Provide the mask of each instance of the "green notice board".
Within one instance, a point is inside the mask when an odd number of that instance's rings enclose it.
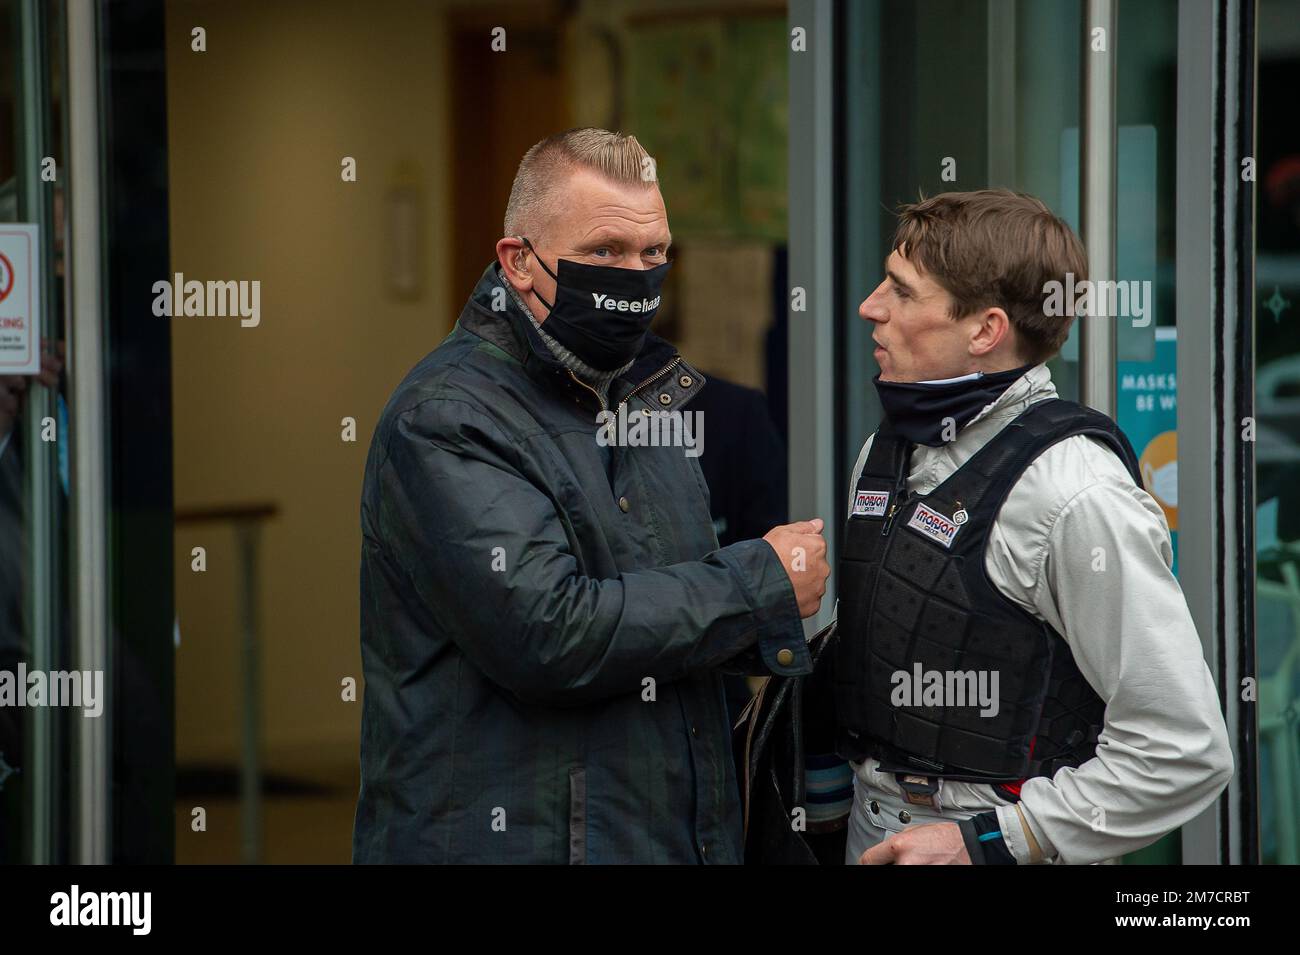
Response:
[[[702,17],[634,26],[629,35],[623,97],[628,118],[625,131],[636,135],[654,157],[675,235],[698,235],[785,241],[788,126],[788,71],[784,17]]]

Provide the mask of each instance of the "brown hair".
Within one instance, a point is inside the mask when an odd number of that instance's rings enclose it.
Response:
[[[1087,256],[1082,244],[1067,224],[1037,198],[1005,189],[989,189],[976,191],[945,193],[898,207],[899,221],[892,246],[921,272],[930,274],[954,298],[950,313],[954,320],[988,307],[1002,307],[1017,333],[1023,357],[1038,364],[1057,354],[1068,336],[1073,315],[1048,315],[1044,285],[1052,280],[1065,284],[1067,273],[1072,273],[1076,283],[1087,278]]]
[[[593,170],[615,182],[630,184],[639,183],[649,187],[657,185],[657,176],[653,160],[635,137],[597,128],[576,128],[552,135],[532,146],[525,154],[518,168],[504,216],[504,235],[528,234],[534,242],[541,222],[548,218],[552,210],[554,189],[567,173],[579,168]]]

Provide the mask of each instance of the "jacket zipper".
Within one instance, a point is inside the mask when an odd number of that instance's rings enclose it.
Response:
[[[608,411],[608,406],[604,398],[593,388],[577,377],[571,369],[566,369],[569,375],[575,382],[588,390],[597,398],[602,412]]]
[[[623,400],[619,403],[618,410],[620,414],[629,399],[643,388],[652,383],[683,360],[682,356],[678,355],[671,361],[648,378],[633,388]]]
[[[679,355],[662,368],[633,388],[623,400],[618,404],[618,413],[622,410],[630,398],[643,388],[652,383],[683,360]],[[597,398],[602,411],[609,410],[606,401],[596,390],[576,376],[571,368],[565,370],[575,382],[589,391]]]
[[[907,471],[910,463],[910,452],[903,454],[900,464],[895,486],[894,502],[891,506],[882,528],[881,536],[889,536],[898,513],[906,504],[910,496],[906,486]]]
[[[888,536],[890,533],[895,520],[896,514],[900,506],[897,502],[891,505],[891,506],[882,528],[881,536]]]

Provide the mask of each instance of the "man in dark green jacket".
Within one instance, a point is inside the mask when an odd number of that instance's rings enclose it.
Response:
[[[742,860],[739,805],[720,670],[797,675],[809,672],[801,618],[817,612],[828,572],[820,520],[774,528],[763,538],[719,548],[710,519],[707,490],[691,446],[705,438],[698,419],[691,431],[680,414],[704,383],[671,346],[646,331],[659,299],[671,238],[652,163],[634,138],[588,129],[556,135],[533,147],[520,163],[495,261],[483,274],[451,335],[421,361],[395,390],[376,427],[366,464],[362,503],[361,642],[366,682],[361,743],[361,789],[354,828],[354,862],[734,863]],[[670,425],[648,446],[647,421]]]

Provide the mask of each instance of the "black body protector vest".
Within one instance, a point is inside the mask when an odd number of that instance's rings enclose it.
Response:
[[[1060,767],[1080,765],[1094,754],[1105,706],[1083,677],[1061,635],[1000,593],[987,578],[984,559],[990,529],[1005,499],[1030,463],[1047,448],[1072,435],[1092,435],[1112,447],[1141,487],[1137,461],[1129,442],[1111,418],[1064,399],[1046,399],[1029,406],[930,494],[916,495],[906,490],[912,446],[886,424],[878,431],[856,488],[839,565],[839,633],[833,664],[838,751],[846,759],[878,758],[886,770],[995,784],[1053,775]],[[982,672],[987,694],[997,673],[997,707],[980,704],[976,689]],[[929,689],[941,678],[946,693],[926,696],[916,677],[930,671]]]

